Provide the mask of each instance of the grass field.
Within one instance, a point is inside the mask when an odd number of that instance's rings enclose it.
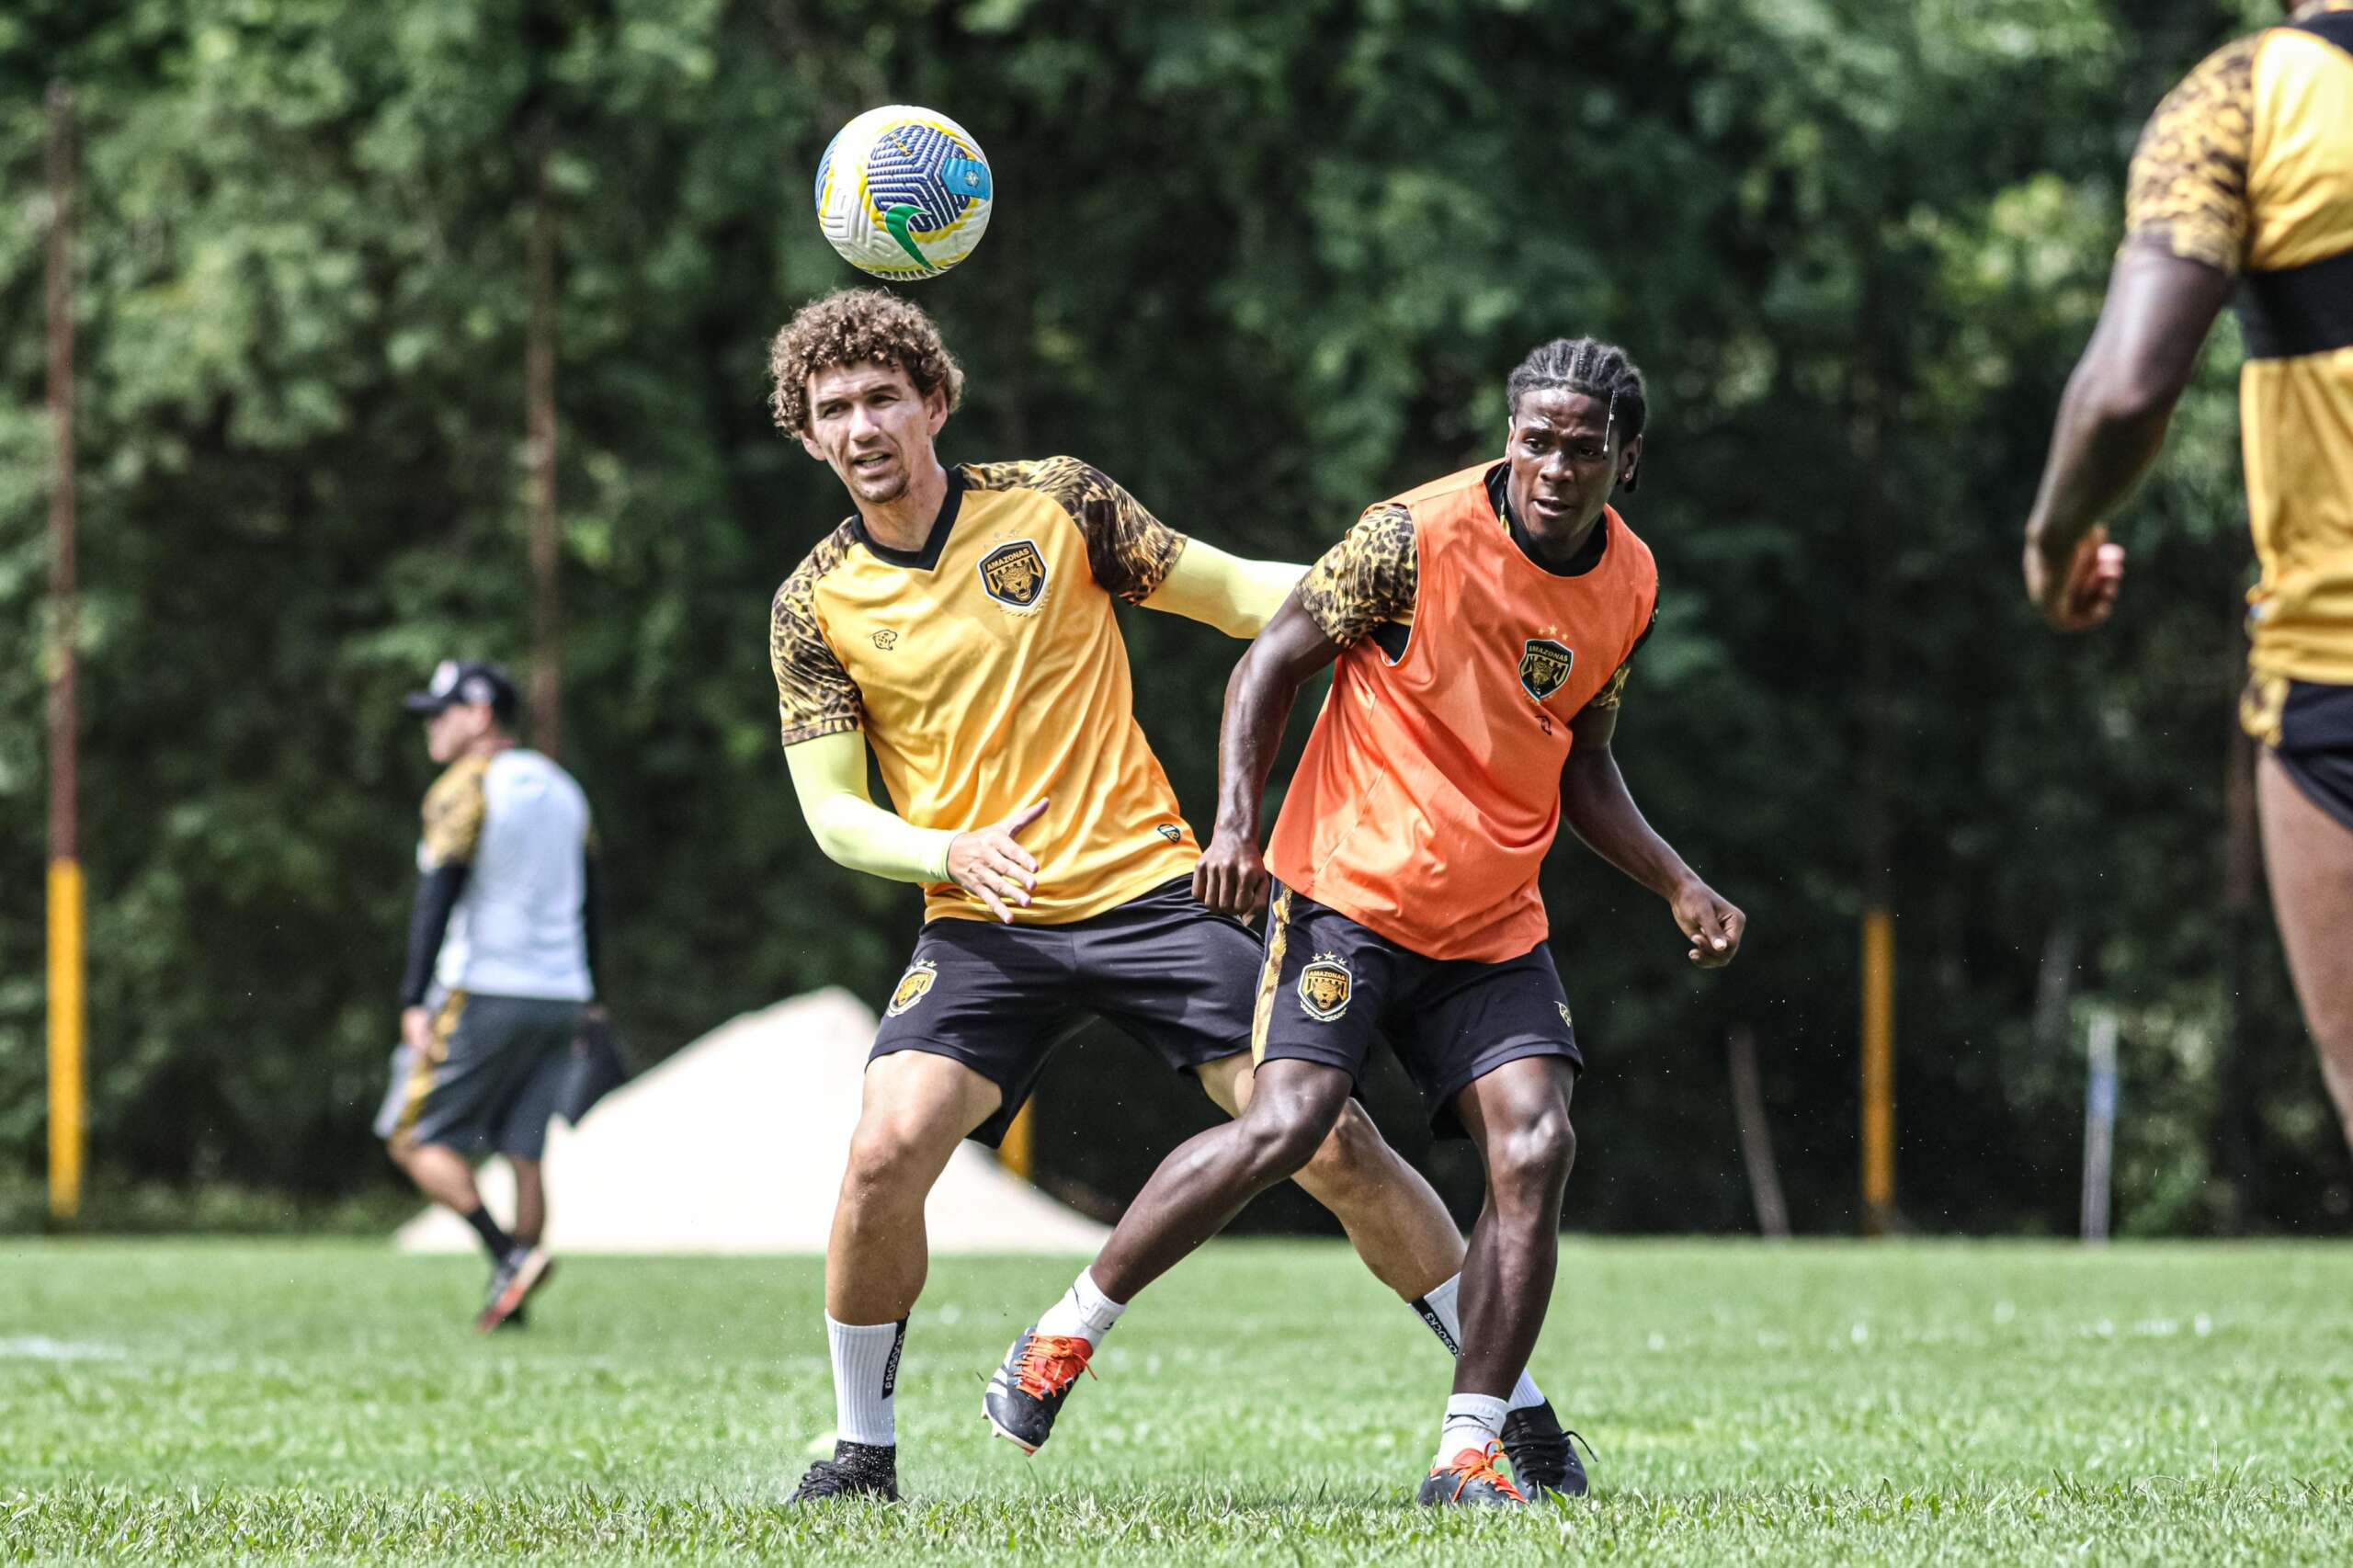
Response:
[[[1130,1313],[1038,1459],[989,1437],[978,1412],[982,1380],[1018,1325],[1072,1271],[1064,1260],[942,1261],[913,1325],[899,1393],[906,1506],[790,1511],[779,1505],[831,1416],[816,1261],[573,1259],[524,1333],[482,1341],[464,1326],[481,1273],[472,1261],[405,1259],[355,1244],[0,1244],[0,1561],[83,1558],[516,1562],[614,1558],[730,1561],[1449,1561],[1563,1552],[1639,1562],[2353,1561],[2353,1251],[2335,1246],[2130,1247],[2094,1256],[2059,1246],[1571,1243],[1537,1375],[1599,1451],[1593,1499],[1511,1517],[1438,1516],[1405,1504],[1431,1449],[1448,1368],[1429,1333],[1335,1244],[1226,1243],[1182,1267]]]

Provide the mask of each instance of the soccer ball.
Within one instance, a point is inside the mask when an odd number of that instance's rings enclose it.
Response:
[[[827,145],[817,170],[813,197],[818,222],[827,240],[845,259],[871,275],[894,279],[917,279],[942,274],[972,254],[985,231],[992,209],[993,181],[988,164],[976,140],[953,119],[921,107],[896,105],[870,109],[850,120]]]

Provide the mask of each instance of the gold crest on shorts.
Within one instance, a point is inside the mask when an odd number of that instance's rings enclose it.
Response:
[[[1519,682],[1532,698],[1540,702],[1556,693],[1567,680],[1574,664],[1574,651],[1553,639],[1528,639],[1524,644],[1524,652],[1518,669]]]
[[[1571,1011],[1566,1002],[1555,1002],[1564,1027],[1574,1030]]]
[[[1302,1008],[1311,1017],[1326,1022],[1336,1020],[1345,1013],[1352,992],[1352,976],[1345,961],[1333,954],[1320,954],[1300,972],[1297,989]]]
[[[886,1017],[897,1017],[919,1004],[934,986],[937,977],[936,966],[930,960],[915,961],[904,973],[894,990],[886,1011]]]
[[[1014,609],[1029,609],[1040,602],[1046,582],[1047,567],[1036,544],[1027,539],[1009,541],[989,551],[978,564],[985,590],[993,599]]]

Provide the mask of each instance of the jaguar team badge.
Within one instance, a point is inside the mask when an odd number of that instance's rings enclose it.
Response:
[[[1524,653],[1518,668],[1519,682],[1535,700],[1543,701],[1559,690],[1568,678],[1574,663],[1574,652],[1560,642],[1551,639],[1528,639],[1524,645]]]
[[[978,565],[985,591],[993,599],[1014,609],[1026,610],[1038,605],[1046,584],[1047,569],[1038,547],[1029,540],[1016,540],[1001,545],[986,553]]]
[[[929,960],[920,960],[912,964],[903,976],[892,994],[886,1011],[886,1017],[897,1017],[917,1005],[932,989],[937,978],[936,965]]]
[[[1301,971],[1297,987],[1303,1011],[1319,1021],[1333,1022],[1345,1013],[1351,994],[1352,978],[1347,964],[1335,954],[1320,954]]]

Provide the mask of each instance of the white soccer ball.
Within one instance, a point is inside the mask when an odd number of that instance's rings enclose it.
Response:
[[[843,257],[870,275],[895,279],[917,279],[942,274],[972,254],[985,232],[993,205],[992,171],[976,140],[953,119],[926,108],[896,105],[870,109],[850,120],[828,144],[816,172],[814,200],[818,222],[826,239]]]

